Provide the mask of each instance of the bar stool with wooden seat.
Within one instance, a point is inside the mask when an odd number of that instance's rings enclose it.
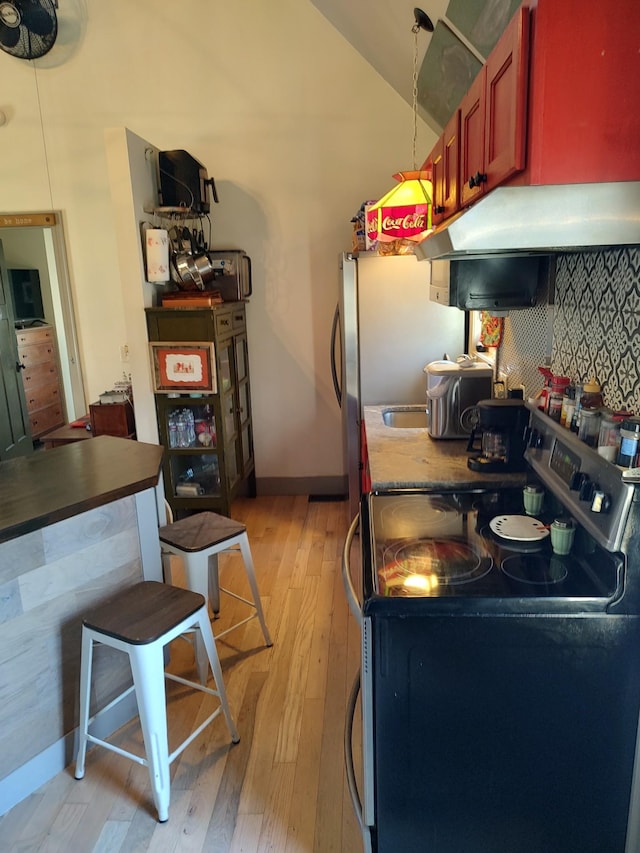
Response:
[[[169,765],[222,711],[234,744],[240,739],[230,712],[220,666],[204,597],[192,591],[153,581],[142,581],[122,591],[84,616],[82,630],[79,731],[75,771],[76,780],[84,777],[87,742],[95,743],[148,767],[152,791],[160,822],[167,821],[170,796]],[[169,755],[168,747],[165,677],[172,680],[217,697],[220,703],[209,717]],[[134,683],[89,719],[93,647],[97,642],[128,653]],[[144,743],[146,758],[133,754],[89,733],[89,727],[94,720],[128,695],[135,690]],[[217,689],[212,689],[164,671],[164,646],[189,630],[199,631]]]
[[[258,618],[266,645],[271,646],[272,642],[266,623],[258,589],[254,566],[245,524],[213,512],[201,512],[161,527],[158,531],[162,549],[181,557],[184,563],[187,587],[209,599],[213,612],[218,613],[220,606],[219,593],[222,592],[250,606],[255,612],[215,635],[217,640],[254,618]],[[217,554],[240,550],[253,599],[249,600],[218,584]],[[199,660],[203,657],[196,647],[196,652]]]

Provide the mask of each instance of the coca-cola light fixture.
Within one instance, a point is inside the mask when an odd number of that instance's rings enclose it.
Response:
[[[431,172],[424,170],[414,170],[396,173],[393,177],[400,182],[367,210],[367,221],[366,226],[369,239],[387,243],[397,240],[409,240],[413,242],[420,242],[432,228],[431,214],[432,210],[432,193]]]
[[[414,38],[413,79],[413,170],[399,172],[393,176],[399,183],[366,210],[366,227],[369,240],[381,243],[391,243],[395,241],[402,241],[421,242],[432,228],[432,176],[430,171],[416,169],[417,110],[418,33],[422,29],[432,32],[434,27],[429,17],[420,8],[414,8],[415,21],[412,27]]]

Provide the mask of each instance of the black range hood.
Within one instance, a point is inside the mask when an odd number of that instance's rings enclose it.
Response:
[[[464,310],[487,310],[494,314],[516,309],[529,308],[536,304],[539,292],[552,292],[554,287],[555,269],[554,255],[537,254],[505,255],[449,261],[449,304]]]
[[[435,230],[414,249],[418,260],[480,258],[499,255],[550,253],[640,244],[640,181],[605,183],[498,187],[467,209],[457,214]]]

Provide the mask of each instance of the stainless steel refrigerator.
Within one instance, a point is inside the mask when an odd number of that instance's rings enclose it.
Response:
[[[426,404],[426,379],[422,369],[427,363],[442,358],[445,353],[454,358],[465,350],[465,313],[457,308],[445,306],[429,300],[430,265],[412,255],[403,256],[353,255],[345,252],[340,259],[341,279],[339,301],[334,319],[331,345],[333,380],[337,398],[342,411],[344,457],[347,476],[351,517],[357,514],[361,487],[361,435],[363,407],[367,405],[396,404]]]

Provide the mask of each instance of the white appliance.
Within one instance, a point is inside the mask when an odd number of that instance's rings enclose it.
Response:
[[[448,356],[454,358],[465,350],[465,313],[457,308],[438,304],[429,299],[430,265],[419,263],[414,255],[384,256],[344,253],[340,261],[341,278],[339,302],[334,319],[331,346],[334,387],[342,411],[345,470],[347,474],[351,517],[357,514],[361,489],[361,434],[363,406],[369,405],[402,404],[419,404],[427,407],[424,368],[427,363]]]

